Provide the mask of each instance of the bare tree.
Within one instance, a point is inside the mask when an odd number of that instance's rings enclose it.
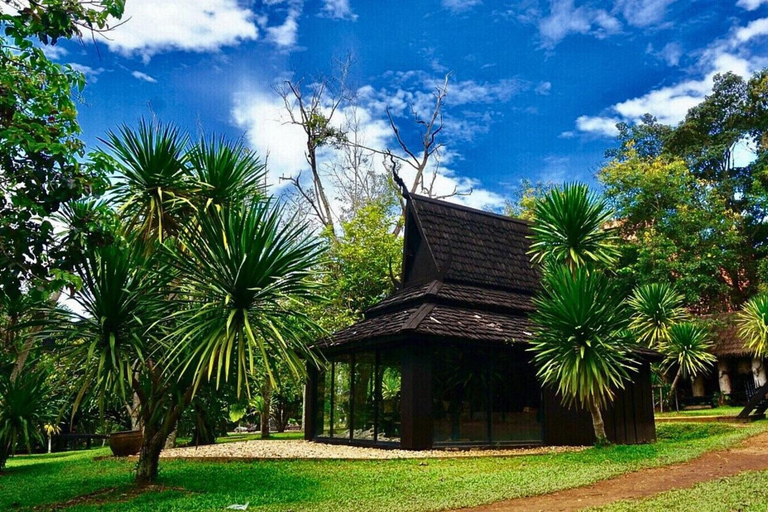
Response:
[[[304,87],[303,79],[295,81],[287,80],[280,86],[276,87],[276,91],[283,100],[288,117],[287,123],[301,127],[305,135],[305,156],[311,176],[308,184],[302,180],[302,172],[295,177],[289,176],[280,178],[290,182],[303,200],[309,205],[311,212],[323,226],[334,232],[334,216],[321,172],[321,168],[318,158],[318,150],[324,146],[334,145],[339,146],[345,137],[342,130],[333,126],[334,117],[344,101],[348,99],[346,80],[352,57],[348,57],[340,66],[340,72],[331,78],[323,77]]]

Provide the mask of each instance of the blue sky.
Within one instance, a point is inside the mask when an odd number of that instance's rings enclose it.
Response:
[[[603,152],[613,144],[614,124],[621,120],[632,122],[648,112],[673,125],[710,90],[712,75],[729,70],[745,75],[768,65],[768,0],[681,1],[667,0],[618,0],[611,2],[556,0],[506,2],[486,0],[382,1],[342,0],[272,0],[264,2],[229,0],[126,0],[126,22],[95,44],[65,42],[49,53],[61,63],[70,63],[86,74],[88,82],[79,111],[86,142],[92,147],[107,130],[151,116],[178,123],[189,131],[241,136],[262,155],[269,151],[270,178],[277,187],[280,175],[295,175],[304,166],[300,133],[285,123],[280,98],[271,88],[286,78],[312,80],[316,75],[333,71],[333,61],[350,52],[355,56],[349,83],[357,94],[357,110],[367,145],[384,149],[397,147],[386,122],[385,108],[389,106],[407,132],[409,105],[421,112],[429,108],[433,88],[448,72],[452,73],[445,108],[444,150],[440,161],[438,187],[443,190],[472,187],[472,195],[456,199],[476,207],[499,208],[522,178],[559,181],[576,179],[590,181],[604,161]]]

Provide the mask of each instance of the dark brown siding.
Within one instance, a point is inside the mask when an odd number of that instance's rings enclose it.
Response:
[[[656,438],[652,396],[650,364],[645,362],[634,376],[633,382],[627,384],[625,389],[617,392],[614,401],[603,413],[607,437],[611,442],[619,444],[640,444],[654,442]],[[586,445],[593,444],[595,440],[590,413],[583,410],[569,409],[562,405],[561,400],[550,390],[545,390],[543,403],[544,411],[544,443],[550,445]]]
[[[402,363],[401,405],[401,448],[415,450],[431,448],[433,431],[432,420],[432,391],[431,362],[428,350],[424,347],[416,345],[411,345],[404,348]]]

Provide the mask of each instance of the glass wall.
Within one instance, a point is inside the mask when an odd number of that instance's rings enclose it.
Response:
[[[542,440],[540,409],[541,393],[529,356],[522,351],[500,350],[468,350],[462,347],[448,346],[436,349],[433,358],[433,441],[438,444],[534,443]]]
[[[401,364],[399,351],[384,350],[364,352],[331,358],[324,371],[319,373],[317,396],[317,412],[315,436],[321,438],[347,439],[371,442],[393,443],[400,441],[400,408]]]

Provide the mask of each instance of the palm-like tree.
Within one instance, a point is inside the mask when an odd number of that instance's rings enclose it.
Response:
[[[180,245],[184,247],[184,254],[177,248],[170,251],[169,261],[183,277],[181,286],[190,306],[174,315],[178,325],[173,334],[176,346],[174,356],[186,368],[193,367],[196,386],[203,380],[215,379],[218,385],[223,378],[236,373],[238,390],[247,385],[247,375],[252,375],[256,364],[266,365],[270,380],[274,381],[269,363],[272,356],[285,361],[297,375],[303,372],[302,356],[312,361],[315,357],[306,345],[320,333],[319,327],[301,311],[300,302],[317,300],[317,286],[310,276],[317,267],[323,247],[319,241],[310,237],[309,226],[285,219],[284,212],[268,200],[199,215],[195,225],[178,233]]]
[[[613,231],[605,228],[611,219],[612,213],[606,200],[591,192],[585,184],[574,183],[550,190],[534,207],[534,222],[532,226],[532,242],[529,253],[535,263],[563,263],[572,270],[582,266],[608,266],[615,262],[619,253],[615,244],[617,238]]]
[[[540,380],[557,390],[567,403],[576,403],[590,411],[598,443],[606,443],[606,435],[600,408],[611,402],[616,389],[623,388],[633,363],[626,331],[628,315],[619,290],[604,274],[595,272],[589,273],[585,267],[577,267],[573,271],[564,265],[554,265],[544,275],[542,293],[533,300],[537,310],[530,316],[536,326],[532,346]]]
[[[46,409],[48,390],[46,383],[46,373],[42,371],[20,373],[16,379],[11,379],[10,372],[0,371],[0,474],[4,468],[7,458],[14,453],[17,446],[22,445],[31,453],[33,442],[43,442],[39,430],[48,418]]]
[[[669,328],[668,337],[660,346],[660,350],[665,357],[664,363],[668,370],[675,366],[679,367],[670,389],[670,396],[673,394],[681,377],[694,377],[708,369],[710,365],[716,362],[716,358],[710,351],[713,345],[709,338],[709,332],[703,327],[690,322],[674,324]]]
[[[744,305],[743,310],[737,315],[737,322],[739,326],[739,335],[744,341],[747,347],[758,357],[768,357],[768,294],[762,294],[752,298]]]
[[[677,292],[670,283],[652,283],[637,287],[627,301],[632,312],[630,328],[637,337],[639,342],[644,344],[651,348],[657,347],[668,339],[669,331],[672,326],[685,320],[687,316],[683,303],[683,296]]]
[[[141,121],[137,131],[123,125],[117,133],[109,132],[106,139],[102,141],[111,152],[111,156],[101,153],[101,158],[111,162],[117,175],[117,184],[113,190],[113,196],[120,202],[120,216],[126,218],[128,230],[139,233],[145,240],[156,238],[160,240],[177,230],[180,217],[188,214],[191,207],[189,198],[194,191],[190,170],[187,163],[188,138],[175,127]]]
[[[543,265],[543,291],[536,300],[538,311],[532,317],[537,328],[532,345],[541,380],[556,387],[566,402],[576,402],[590,411],[597,440],[601,444],[607,441],[600,407],[612,401],[614,390],[622,387],[634,362],[626,345],[628,314],[620,293],[598,267],[615,263],[618,254],[615,235],[605,228],[611,217],[611,212],[605,200],[592,193],[584,184],[567,184],[560,188],[553,188],[535,205],[531,248],[532,260]]]

